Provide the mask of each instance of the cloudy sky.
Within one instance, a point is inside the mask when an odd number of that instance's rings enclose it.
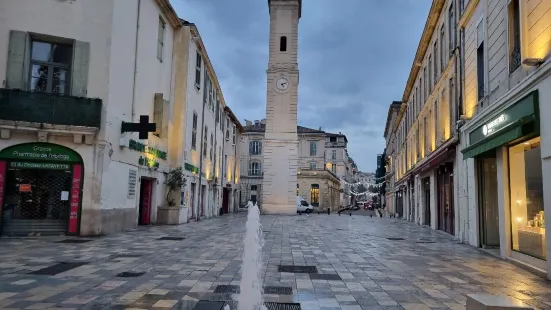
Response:
[[[300,74],[299,97],[299,125],[337,133],[341,132],[347,135],[349,152],[362,171],[374,171],[376,166],[376,154],[382,153],[385,144],[383,136],[388,107],[392,101],[401,99],[412,62],[432,0],[303,0],[302,16],[299,26],[299,64]],[[266,74],[268,55],[269,18],[267,0],[171,0],[180,17],[196,24],[203,40],[220,82],[226,102],[241,121],[265,118],[266,86]]]

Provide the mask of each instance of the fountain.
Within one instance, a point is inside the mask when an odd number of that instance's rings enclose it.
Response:
[[[242,267],[242,273],[240,287],[240,292],[238,296],[238,303],[237,310],[265,310],[266,308],[263,304],[262,295],[263,291],[262,286],[262,277],[261,273],[263,265],[262,258],[262,247],[264,243],[260,221],[260,212],[257,204],[250,201],[247,203],[248,209],[248,213],[246,225],[246,232],[244,240],[244,247]],[[226,306],[223,310],[230,310],[230,306]]]

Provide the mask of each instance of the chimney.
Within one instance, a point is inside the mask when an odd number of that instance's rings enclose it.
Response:
[[[255,120],[254,123],[255,123],[255,127],[260,127],[260,123],[261,124],[259,120]]]
[[[266,119],[265,118],[261,120],[260,123],[265,125],[266,123]]]
[[[249,120],[246,120],[245,118],[245,122],[246,126],[251,126],[252,124],[253,123]]]

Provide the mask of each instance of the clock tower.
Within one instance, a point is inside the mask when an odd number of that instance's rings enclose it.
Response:
[[[270,19],[269,60],[267,72],[267,87],[266,126],[264,143],[262,201],[262,212],[266,214],[282,214],[297,215],[296,200],[298,160],[297,113],[299,75],[297,58],[298,46],[298,25],[301,14],[302,0],[268,0]]]

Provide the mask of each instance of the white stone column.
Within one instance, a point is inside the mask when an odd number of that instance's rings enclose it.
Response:
[[[509,174],[508,151],[507,147],[501,147],[496,150],[497,160],[496,158],[497,172],[497,182],[498,202],[500,243],[500,254],[503,259],[511,256],[511,214],[510,203],[509,180]]]

